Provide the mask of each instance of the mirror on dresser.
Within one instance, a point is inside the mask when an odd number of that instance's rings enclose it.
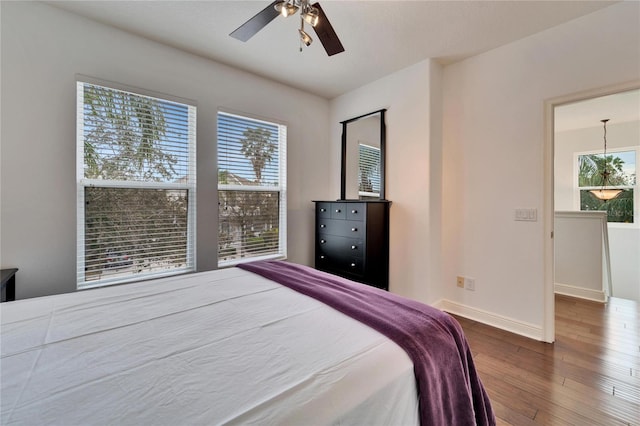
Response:
[[[342,127],[341,199],[378,200],[385,200],[385,155],[386,133],[385,115],[386,109],[382,109],[359,116],[341,122]]]
[[[385,199],[384,181],[385,145],[386,139],[385,108],[341,122],[342,132],[341,198],[337,200],[315,200],[315,226],[315,268],[321,270],[382,289],[389,290],[389,213],[391,202]]]

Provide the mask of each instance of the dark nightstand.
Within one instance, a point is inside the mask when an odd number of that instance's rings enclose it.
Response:
[[[13,268],[9,269],[4,269],[0,270],[1,274],[1,302],[11,301],[15,301],[15,275],[18,270],[17,268]]]

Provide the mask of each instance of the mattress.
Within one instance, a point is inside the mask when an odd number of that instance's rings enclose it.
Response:
[[[419,423],[416,384],[412,362],[402,349],[380,333],[318,301],[248,271],[232,268],[137,283],[6,303],[1,305],[0,418],[1,424],[167,424],[381,424],[410,425]]]

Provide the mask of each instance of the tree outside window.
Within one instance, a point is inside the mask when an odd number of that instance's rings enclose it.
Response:
[[[219,265],[229,265],[239,263],[248,259],[253,260],[258,257],[281,258],[286,256],[286,126],[225,113],[218,113],[218,194],[219,200],[218,231],[218,257]]]
[[[608,211],[608,222],[627,223],[634,223],[634,213],[636,178],[636,150],[622,151],[609,154],[605,157],[601,154],[586,154],[578,155],[578,187],[580,195],[580,210],[585,211],[593,210]],[[623,190],[616,198],[608,201],[599,200],[589,190],[602,188],[603,182],[603,173],[606,163],[606,170],[610,173],[606,188]]]
[[[78,288],[137,280],[143,277],[171,274],[194,270],[195,218],[195,107],[188,105],[85,82],[78,82]]]

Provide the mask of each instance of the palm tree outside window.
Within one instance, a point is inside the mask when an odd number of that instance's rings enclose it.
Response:
[[[636,163],[637,151],[634,149],[608,153],[605,158],[602,154],[577,154],[578,174],[577,178],[581,212],[597,210],[608,212],[608,223],[634,223],[634,209],[637,185],[636,170]],[[588,191],[601,188],[603,183],[603,177],[602,173],[605,168],[605,163],[609,173],[607,189],[622,189],[621,193],[614,199],[607,201],[600,200]]]
[[[218,115],[218,137],[217,141],[218,163],[218,199],[219,203],[218,220],[218,266],[229,266],[243,262],[261,259],[286,258],[286,125],[222,112]]]

